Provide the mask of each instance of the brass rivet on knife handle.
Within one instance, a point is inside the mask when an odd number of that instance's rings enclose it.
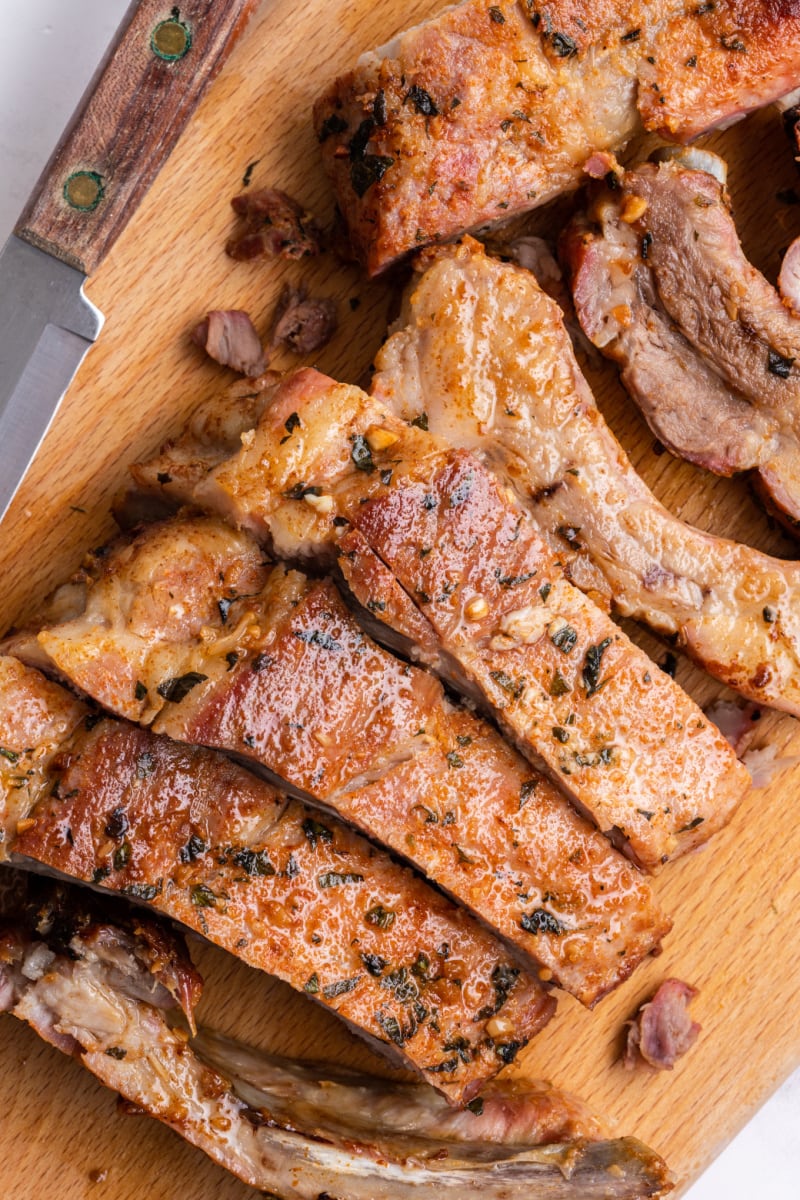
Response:
[[[259,0],[190,0],[172,8],[161,0],[141,0],[131,6],[109,51],[51,159],[15,229],[16,235],[91,275],[119,237],[172,150],[200,100],[256,6]]]

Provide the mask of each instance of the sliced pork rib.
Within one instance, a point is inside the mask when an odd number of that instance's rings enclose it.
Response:
[[[331,553],[349,527],[361,533],[377,569],[382,563],[396,583],[389,593],[364,597],[364,605],[387,636],[416,640],[416,649],[439,671],[492,710],[536,766],[545,766],[583,811],[649,870],[704,840],[727,819],[743,789],[746,776],[729,749],[686,695],[619,631],[616,625],[564,578],[557,558],[519,505],[478,460],[392,415],[378,399],[309,371],[300,371],[274,393],[256,429],[244,432],[242,450],[216,466],[189,490],[194,502],[217,510],[288,555]],[[439,307],[443,324],[456,308],[451,294]]]
[[[397,36],[391,43],[361,57],[353,70],[337,78],[315,105],[315,129],[355,251],[371,274],[378,273],[408,251],[535,207],[578,184],[582,165],[593,151],[621,148],[643,125],[679,142],[773,100],[795,87],[800,53],[800,9],[795,0],[719,0],[707,5],[679,0],[612,0],[586,8],[569,0],[486,3],[468,0]]]
[[[0,721],[5,753],[17,760],[1,770],[0,825],[5,834],[2,851],[38,861],[65,874],[142,900],[257,968],[268,971],[333,1010],[373,1044],[418,1071],[453,1101],[467,1101],[512,1053],[547,1022],[555,1003],[485,930],[423,882],[335,820],[304,807],[214,752],[178,745],[139,728],[86,713],[46,769],[46,787],[22,814],[15,779],[40,760],[36,721],[9,731],[10,720],[35,702],[58,710],[60,689],[12,659],[0,658]]]
[[[258,542],[212,518],[179,519],[149,528],[100,557],[82,612],[71,621],[17,640],[17,650],[30,658],[46,654],[48,663],[106,706],[171,736],[233,752],[318,800],[418,865],[429,877],[477,913],[551,979],[591,1005],[629,974],[669,928],[644,879],[586,822],[576,815],[559,793],[484,722],[447,702],[436,678],[395,658],[365,636],[329,580],[312,581],[299,572],[266,565]],[[290,507],[313,513],[303,501],[291,501]],[[179,623],[171,613],[178,603],[184,616]]]
[[[605,1196],[625,1200],[666,1194],[672,1188],[664,1161],[633,1139],[602,1140],[603,1130],[580,1101],[542,1085],[510,1085],[508,1091],[487,1086],[476,1112],[455,1113],[430,1089],[282,1060],[205,1030],[189,1041],[157,965],[163,956],[184,981],[185,1014],[190,1023],[201,984],[179,939],[162,927],[121,910],[100,916],[86,894],[31,882],[16,902],[0,909],[0,1009],[28,1023],[45,1040],[78,1059],[97,1078],[141,1111],[157,1118],[245,1182],[270,1195],[308,1200],[343,1191],[356,1200],[411,1200],[421,1189],[444,1189],[453,1196],[479,1192],[491,1198],[531,1197],[552,1200]]]
[[[399,415],[418,420],[423,412],[430,428],[457,444],[481,454],[513,486],[533,513],[536,524],[579,585],[589,591],[608,589],[619,611],[642,621],[659,633],[672,635],[701,666],[752,701],[800,715],[800,566],[699,531],[670,515],[639,478],[603,419],[577,363],[558,306],[543,293],[530,273],[488,258],[474,241],[424,257],[395,332],[377,356],[373,391]]]
[[[589,214],[576,219],[563,236],[564,256],[570,268],[576,312],[585,333],[604,354],[621,364],[622,380],[656,435],[675,453],[722,475],[751,470],[770,507],[792,527],[800,523],[800,367],[800,319],[745,257],[737,235],[725,187],[715,175],[672,162],[645,163],[613,177],[614,189],[595,185]],[[792,293],[792,260],[786,259],[783,287]]]

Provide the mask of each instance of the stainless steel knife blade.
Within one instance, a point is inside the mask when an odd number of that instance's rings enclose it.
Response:
[[[83,294],[85,277],[80,271],[12,235],[0,255],[0,463],[0,521],[4,516],[78,368],[102,328],[104,316]]]

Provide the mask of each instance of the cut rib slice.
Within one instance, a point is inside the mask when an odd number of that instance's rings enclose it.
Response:
[[[548,1021],[556,1004],[488,932],[406,869],[342,825],[287,798],[226,759],[209,751],[178,745],[144,730],[88,712],[52,757],[36,801],[22,813],[16,779],[38,760],[37,727],[19,720],[11,731],[12,714],[51,704],[56,687],[12,659],[0,658],[0,721],[5,755],[0,773],[0,813],[4,852],[36,860],[65,874],[144,901],[257,968],[270,972],[337,1013],[360,1035],[415,1070],[457,1104],[467,1101]]]
[[[85,609],[72,620],[17,640],[17,652],[31,658],[23,643],[100,702],[173,737],[226,750],[320,802],[414,863],[440,886],[471,909],[538,966],[545,980],[557,983],[590,1005],[625,978],[670,928],[644,879],[485,723],[448,703],[435,677],[394,657],[365,635],[329,580],[310,580],[297,571],[263,565],[263,554],[254,541],[210,518],[179,519],[149,528],[102,555],[85,594]],[[170,621],[179,577],[192,580],[194,602],[182,628]],[[233,596],[227,580],[248,578],[246,559],[261,563],[261,590]],[[220,579],[218,554],[225,559],[227,575]]]
[[[425,630],[416,650],[458,687],[497,713],[505,729],[537,767],[544,766],[580,809],[650,871],[704,841],[727,821],[747,785],[747,772],[690,698],[634,645],[607,616],[564,578],[559,560],[526,513],[477,458],[450,446],[419,427],[429,419],[419,410],[411,427],[375,398],[306,369],[277,389],[255,429],[245,432],[243,450],[213,468],[190,492],[194,502],[214,509],[284,551],[331,553],[347,526],[355,528],[400,587],[389,596],[362,597],[376,622],[398,622],[400,598]],[[446,327],[454,308],[452,294],[438,297],[437,318]],[[410,634],[409,617],[401,618],[401,636]],[[567,360],[551,368],[569,371]]]
[[[667,512],[640,478],[604,420],[577,363],[558,306],[542,292],[531,273],[487,257],[477,243],[470,241],[426,259],[407,297],[400,327],[378,354],[374,390],[396,414],[413,421],[424,411],[430,427],[456,444],[479,453],[511,483],[532,512],[537,526],[583,589],[609,592],[620,613],[641,620],[656,632],[674,637],[701,667],[752,701],[800,715],[800,566],[693,528]],[[457,309],[447,300],[455,293],[463,297]]]
[[[533,208],[578,185],[583,164],[594,152],[619,149],[643,127],[674,141],[686,141],[722,122],[728,123],[796,88],[800,55],[800,18],[795,5],[724,0],[688,6],[683,0],[650,0],[632,5],[626,0],[579,5],[572,0],[486,3],[468,0],[446,9],[363,57],[330,85],[315,105],[315,131],[355,252],[371,274],[377,274],[405,253]]]
[[[580,1101],[542,1084],[486,1087],[476,1112],[457,1113],[430,1089],[280,1059],[205,1030],[188,1040],[179,1006],[191,1025],[201,983],[179,938],[155,922],[121,911],[100,913],[84,893],[32,882],[14,903],[0,903],[0,1009],[26,1022],[46,1041],[79,1060],[92,1074],[143,1112],[159,1119],[249,1185],[289,1200],[313,1200],[344,1188],[354,1200],[413,1200],[421,1189],[445,1188],[455,1196],[479,1192],[493,1200],[528,1197],[557,1200],[604,1196],[622,1200],[663,1195],[672,1187],[664,1161],[633,1139],[603,1140],[603,1130]],[[180,1000],[164,986],[163,959],[185,986]]]

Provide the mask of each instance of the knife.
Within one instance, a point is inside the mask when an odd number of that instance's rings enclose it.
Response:
[[[5,514],[56,413],[63,396],[102,327],[103,315],[84,294],[84,284],[113,247],[176,143],[209,83],[216,75],[259,0],[187,0],[179,6],[166,5],[163,0],[139,0],[130,7],[106,55],[47,166],[0,257],[0,522]]]

